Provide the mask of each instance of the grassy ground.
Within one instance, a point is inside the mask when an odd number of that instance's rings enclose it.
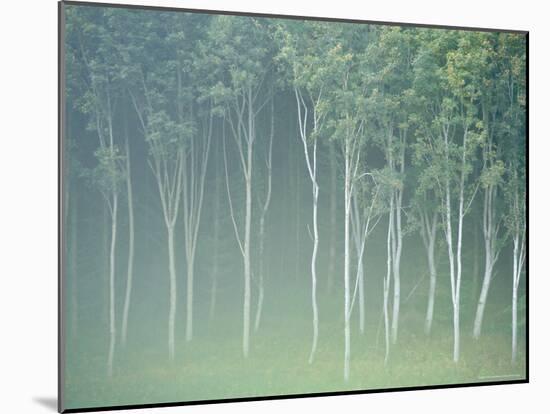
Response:
[[[450,321],[446,315],[436,319],[432,336],[426,337],[422,331],[422,312],[413,306],[404,306],[398,343],[392,347],[389,363],[384,365],[383,327],[377,312],[368,314],[366,333],[358,333],[356,315],[353,320],[351,374],[349,382],[343,381],[343,325],[336,307],[322,307],[318,352],[312,365],[307,364],[311,335],[311,323],[306,306],[289,304],[280,312],[267,313],[259,332],[252,334],[249,359],[241,357],[240,313],[220,313],[214,322],[198,322],[195,338],[189,343],[179,336],[176,359],[172,364],[168,362],[165,337],[152,337],[144,321],[138,337],[134,336],[127,350],[117,350],[114,377],[106,378],[105,335],[82,332],[68,357],[65,402],[67,408],[149,403],[176,402],[245,397],[374,389],[521,379],[525,377],[524,348],[521,338],[518,364],[512,365],[510,361],[510,336],[506,318],[489,319],[482,339],[474,342],[468,330],[463,329],[461,360],[457,365],[452,360],[452,334]]]

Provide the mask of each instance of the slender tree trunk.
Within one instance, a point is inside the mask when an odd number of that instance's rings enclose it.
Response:
[[[493,267],[498,253],[495,247],[497,231],[494,221],[494,215],[493,198],[495,195],[495,189],[490,184],[485,191],[483,218],[483,227],[485,246],[485,266],[483,282],[477,307],[474,324],[473,336],[476,340],[480,337],[484,313],[487,298],[493,274]]]
[[[262,312],[263,308],[264,292],[264,258],[265,228],[265,215],[263,211],[260,219],[259,238],[259,267],[258,290],[258,300],[256,310],[255,320],[254,325],[254,330],[258,331],[261,319]]]
[[[522,231],[518,228],[514,234],[513,245],[513,273],[512,306],[512,364],[517,363],[517,307],[519,283],[521,278],[523,265],[525,258],[525,227]],[[515,202],[517,211],[516,214],[521,214],[518,206],[520,202],[517,193]]]
[[[295,87],[295,95],[297,104],[299,125],[300,138],[302,142],[306,163],[312,186],[312,193],[313,209],[312,213],[313,229],[313,247],[311,259],[311,296],[313,320],[313,336],[311,352],[308,360],[310,364],[313,362],[317,346],[318,336],[318,325],[317,286],[317,278],[316,265],[319,241],[318,226],[318,203],[319,187],[317,183],[317,141],[314,137],[312,148],[312,155],[309,154],[308,141],[308,118],[308,107],[299,89]],[[314,106],[313,115],[313,131],[317,133],[319,126],[319,121]]]
[[[173,361],[175,356],[175,327],[176,307],[177,303],[176,298],[176,271],[175,262],[174,239],[174,226],[172,225],[167,226],[168,240],[169,270],[169,307],[168,330],[168,348],[170,361]]]
[[[193,334],[193,313],[194,273],[194,253],[187,254],[187,292],[186,302],[187,306],[186,319],[186,340],[187,342],[191,341]]]
[[[392,239],[393,217],[393,197],[390,198],[390,212],[388,221],[387,242],[387,250],[386,277],[384,278],[383,291],[383,312],[385,332],[385,354],[384,363],[385,365],[389,362],[390,346],[390,326],[388,305],[389,303],[389,292],[391,283],[392,265]]]
[[[263,308],[264,294],[263,275],[259,277],[258,295],[258,299],[256,312],[254,326],[254,330],[257,332],[259,328],[261,319],[262,312]]]
[[[70,265],[71,273],[70,271],[71,291],[71,323],[72,327],[71,331],[71,335],[74,341],[78,338],[78,313],[79,309],[78,304],[78,273],[77,269],[78,253],[78,245],[77,230],[78,222],[77,218],[78,212],[78,202],[77,195],[76,193],[71,196],[72,204],[70,213],[71,222],[70,229],[71,233],[70,242]]]
[[[109,377],[112,377],[113,373],[113,365],[116,342],[115,307],[115,273],[116,269],[115,264],[115,255],[117,231],[117,220],[118,200],[118,196],[116,193],[113,195],[111,225],[111,237],[109,263],[109,349],[107,367]]]
[[[296,228],[295,232],[296,242],[296,246],[295,253],[296,251],[295,274],[295,280],[298,281],[300,280],[301,265],[301,243],[300,230],[302,225],[301,222],[301,179],[300,181],[301,174],[301,170],[299,167],[299,158],[296,154],[295,160],[296,174],[296,179],[295,183],[296,187],[296,203],[295,207],[296,221]]]
[[[479,243],[479,233],[477,229],[476,229],[478,222],[474,224],[473,253],[473,267],[472,271],[473,275],[472,292],[472,302],[475,303],[478,299],[478,292],[480,292],[480,257],[479,252],[480,248]]]
[[[517,286],[518,285],[514,284],[512,294],[512,364],[515,364],[517,360],[517,290]]]
[[[350,277],[350,227],[351,191],[351,170],[349,148],[349,143],[345,142],[345,188],[344,186],[345,195],[344,240],[344,317],[345,321],[344,332],[345,345],[344,354],[344,380],[348,382],[350,374],[350,361],[351,345],[350,341],[351,337],[350,332],[350,289],[349,285]]]
[[[245,358],[248,357],[249,350],[250,322],[250,313],[251,291],[250,285],[251,283],[250,248],[250,236],[251,214],[251,184],[250,179],[247,179],[246,186],[246,202],[245,225],[244,256],[244,285],[243,308],[243,354]]]
[[[484,312],[488,294],[491,280],[492,276],[492,267],[491,258],[487,256],[485,262],[485,270],[484,275],[483,282],[478,303],[476,311],[474,325],[473,336],[476,339],[480,338],[483,319]]]
[[[274,134],[275,117],[274,112],[274,102],[273,91],[271,91],[270,120],[270,133],[268,147],[268,151],[266,159],[267,175],[267,188],[266,197],[262,207],[262,210],[260,220],[260,232],[259,236],[260,241],[259,258],[259,282],[258,301],[254,327],[256,332],[258,330],[261,318],[263,308],[264,292],[264,286],[265,264],[264,258],[265,242],[265,221],[271,200],[272,186],[272,154]]]
[[[397,341],[398,327],[399,322],[400,300],[400,254],[398,253],[394,258],[393,271],[394,280],[393,304],[392,315],[391,338],[392,344],[395,344]],[[398,241],[400,236],[397,236]]]
[[[326,287],[327,293],[331,293],[333,288],[336,260],[336,235],[337,229],[336,225],[337,207],[337,176],[336,153],[334,143],[330,142],[329,145],[330,169],[330,185],[331,189],[330,194],[330,238],[329,257],[327,281],[327,285]]]
[[[402,198],[403,194],[402,190],[395,190],[395,231],[396,243],[395,253],[393,259],[394,292],[393,297],[392,324],[392,333],[391,337],[393,345],[397,342],[400,307],[400,265],[402,249],[403,232],[402,231]]]
[[[432,242],[428,251],[428,259],[430,278],[429,291],[428,304],[425,322],[425,332],[428,336],[431,333],[433,318],[435,302],[435,297],[437,277],[434,254],[434,247]]]
[[[109,323],[109,317],[108,313],[109,305],[109,265],[110,261],[109,257],[110,235],[110,228],[109,219],[110,213],[107,203],[103,203],[102,219],[102,245],[103,263],[101,275],[101,295],[102,299],[101,316],[101,323],[103,327],[108,327]]]
[[[134,255],[134,221],[133,200],[133,196],[131,174],[131,166],[129,144],[128,137],[126,137],[126,179],[128,203],[128,226],[129,224],[128,255],[127,278],[126,285],[125,298],[123,311],[122,328],[122,346],[125,347],[127,340],[127,334],[128,318],[130,306],[132,289]]]
[[[425,245],[427,253],[428,266],[430,277],[429,290],[428,303],[425,321],[425,332],[427,336],[431,333],[435,302],[435,297],[437,278],[437,272],[435,262],[435,250],[437,231],[437,222],[438,214],[436,210],[432,217],[431,221],[429,221],[428,216],[424,216],[424,222],[423,224],[425,236]]]
[[[319,325],[319,321],[318,312],[316,292],[317,292],[317,281],[316,264],[319,240],[318,233],[318,218],[317,211],[319,187],[318,187],[315,177],[313,184],[313,224],[314,242],[311,260],[311,273],[312,281],[311,294],[313,318],[313,336],[311,352],[309,358],[309,364],[313,362],[317,346]],[[316,142],[315,147],[314,152],[316,152]]]
[[[249,353],[250,321],[251,286],[251,268],[250,247],[251,229],[252,207],[252,183],[253,161],[254,125],[254,117],[252,105],[252,90],[249,86],[248,91],[248,134],[247,157],[246,163],[247,169],[246,180],[246,199],[245,216],[244,253],[244,287],[243,310],[243,354],[246,359]]]
[[[214,244],[213,267],[211,275],[211,288],[210,303],[209,318],[211,322],[214,318],[217,298],[218,270],[219,272],[219,241],[220,219],[220,182],[218,166],[219,162],[219,157],[218,155],[219,151],[216,151],[215,170],[215,178],[216,182],[215,187],[214,212],[214,227],[213,232]]]
[[[355,193],[352,198],[352,231],[354,242],[357,259],[357,279],[359,298],[359,324],[360,334],[364,333],[365,306],[364,299],[364,274],[362,236],[362,226],[359,214],[359,208],[357,204],[357,198]]]
[[[454,348],[453,359],[455,363],[458,362],[460,354],[460,308],[462,268],[462,246],[464,213],[464,205],[465,201],[464,197],[466,169],[466,138],[468,133],[466,129],[463,140],[462,147],[462,167],[459,191],[458,227],[457,236],[457,256],[456,254],[457,266],[455,296],[454,329]]]
[[[458,360],[458,345],[459,341],[458,334],[459,336],[458,323],[459,321],[458,316],[458,305],[455,292],[456,287],[455,280],[455,260],[453,246],[452,234],[451,211],[450,188],[450,183],[447,179],[445,191],[446,192],[445,199],[445,213],[446,235],[450,271],[452,303],[453,311],[453,332],[454,336],[453,355],[453,359],[456,363]]]

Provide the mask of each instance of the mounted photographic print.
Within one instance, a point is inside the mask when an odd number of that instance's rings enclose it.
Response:
[[[60,345],[59,411],[72,411],[359,393],[528,381],[527,212],[527,32],[208,11],[65,1],[60,3]]]

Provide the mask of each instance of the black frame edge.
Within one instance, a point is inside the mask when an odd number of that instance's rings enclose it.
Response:
[[[58,3],[58,114],[58,192],[57,196],[58,202],[58,272],[58,339],[58,373],[57,384],[58,388],[57,403],[57,412],[65,412],[64,401],[65,341],[65,334],[63,313],[64,299],[64,242],[63,231],[64,225],[63,221],[64,209],[63,197],[64,191],[64,182],[63,178],[64,164],[64,147],[63,142],[64,138],[65,110],[65,50],[64,46],[65,30],[65,20],[64,18],[65,4],[64,0]]]

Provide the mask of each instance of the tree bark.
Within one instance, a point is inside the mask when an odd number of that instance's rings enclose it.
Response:
[[[113,365],[116,342],[115,307],[115,273],[116,269],[115,264],[115,254],[117,231],[117,221],[118,199],[116,192],[113,196],[112,206],[110,254],[109,257],[109,348],[107,368],[109,377],[112,377],[113,373]]]
[[[173,361],[175,356],[175,322],[177,301],[176,300],[176,288],[177,290],[174,243],[174,226],[167,226],[168,240],[169,268],[169,307],[168,330],[168,348],[170,361]]]
[[[494,198],[496,195],[496,187],[491,183],[485,190],[483,217],[483,226],[485,253],[485,266],[483,282],[477,307],[474,324],[473,336],[476,340],[480,337],[485,307],[489,290],[493,275],[493,268],[499,253],[499,249],[496,245],[498,232],[498,226],[495,222],[495,213]]]
[[[344,352],[344,379],[347,383],[349,379],[350,373],[350,355],[351,351],[350,334],[350,290],[349,286],[350,274],[350,233],[349,229],[350,221],[351,197],[352,196],[351,189],[351,172],[349,142],[345,142],[345,184],[344,189],[345,193],[344,230],[344,317],[345,321],[344,332],[345,345]]]
[[[435,262],[435,250],[437,231],[437,224],[438,214],[435,210],[430,221],[428,215],[421,211],[422,217],[422,225],[423,239],[426,251],[430,278],[428,300],[425,322],[425,334],[428,335],[431,333],[435,302],[435,297],[437,278],[437,272]]]
[[[330,184],[331,188],[330,195],[330,238],[329,257],[327,281],[326,289],[327,293],[331,293],[333,288],[335,268],[336,268],[336,235],[337,229],[336,225],[337,207],[337,176],[336,153],[333,142],[329,143],[330,171]]]
[[[187,260],[187,281],[186,302],[187,306],[186,319],[186,340],[187,342],[191,341],[193,334],[193,319],[194,281],[194,254],[189,254]]]
[[[76,193],[71,196],[72,204],[70,214],[71,221],[70,228],[70,265],[71,273],[70,271],[71,291],[71,323],[72,327],[71,331],[71,335],[74,341],[78,338],[78,314],[79,310],[78,303],[78,247],[77,229],[78,223],[77,217],[78,215],[78,196]]]
[[[122,327],[122,347],[126,346],[127,338],[128,317],[129,313],[131,299],[133,275],[134,251],[134,221],[133,198],[131,171],[130,150],[128,137],[126,135],[126,140],[125,144],[126,148],[126,179],[128,203],[128,223],[129,227],[128,252],[128,256],[127,275],[125,297],[123,312]]]
[[[393,195],[390,199],[390,212],[388,222],[387,240],[386,243],[387,253],[386,274],[383,285],[383,311],[385,334],[385,353],[384,364],[387,365],[390,353],[390,324],[388,311],[389,295],[389,291],[391,283],[392,265],[392,239],[393,217]]]

